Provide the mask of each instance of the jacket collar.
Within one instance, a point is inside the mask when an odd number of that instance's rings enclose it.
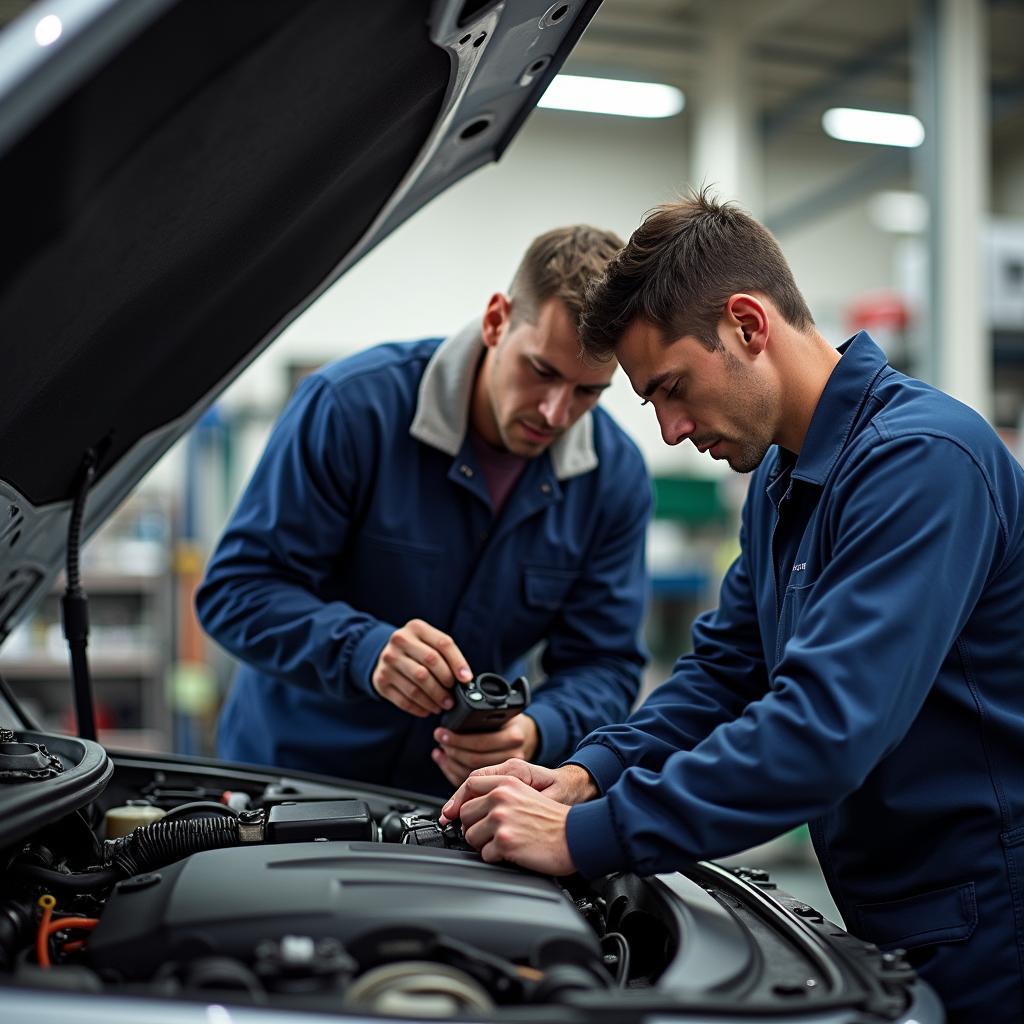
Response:
[[[477,323],[473,322],[441,343],[427,364],[420,382],[416,411],[410,429],[411,436],[454,457],[460,452],[466,434],[473,387],[483,348],[483,343]],[[593,421],[591,412],[587,412],[547,450],[557,480],[563,480],[589,472],[597,467],[598,459],[593,439]]]
[[[860,331],[838,348],[841,358],[833,369],[813,415],[802,448],[790,476],[819,486],[823,484],[847,442],[858,414],[877,377],[887,365],[886,356],[866,331]]]

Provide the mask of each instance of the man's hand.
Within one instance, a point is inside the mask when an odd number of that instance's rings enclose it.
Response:
[[[461,807],[463,832],[467,842],[479,851],[485,862],[508,861],[529,869],[557,876],[565,876],[575,871],[566,839],[566,821],[570,808],[537,791],[515,777],[474,775],[462,787],[470,796]]]
[[[441,824],[461,817],[463,805],[480,793],[476,781],[492,777],[504,777],[516,779],[547,798],[569,806],[592,799],[598,795],[598,789],[588,772],[579,765],[566,765],[554,770],[518,759],[513,759],[499,764],[474,771],[442,808]]]
[[[448,692],[457,682],[469,682],[473,674],[461,652],[451,637],[421,620],[415,618],[393,633],[382,651],[371,677],[371,684],[378,694],[404,711],[421,718],[440,713],[454,705]]]
[[[537,749],[539,737],[536,722],[527,714],[520,714],[509,720],[500,730],[487,733],[458,733],[441,727],[434,731],[434,738],[440,746],[432,752],[432,758],[452,785],[458,788],[472,771],[513,758],[529,759]]]

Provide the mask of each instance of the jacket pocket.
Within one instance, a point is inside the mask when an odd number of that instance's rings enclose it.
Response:
[[[973,934],[978,922],[977,902],[974,881],[960,885],[928,892],[896,901],[858,905],[854,908],[857,921],[857,936],[883,946],[899,946],[907,949],[939,943],[965,941]]]
[[[524,589],[524,598],[528,606],[548,610],[557,610],[563,606],[569,591],[580,575],[578,571],[571,570],[524,567],[523,573]]]

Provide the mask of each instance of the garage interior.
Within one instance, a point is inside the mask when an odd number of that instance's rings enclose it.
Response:
[[[234,665],[201,634],[190,604],[207,559],[287,397],[306,371],[379,341],[450,334],[480,314],[490,293],[505,286],[528,240],[555,225],[585,220],[627,236],[647,209],[705,183],[763,220],[780,240],[822,333],[837,345],[859,328],[868,328],[896,366],[945,389],[987,416],[1019,459],[1024,451],[1024,56],[1024,6],[1016,0],[871,0],[852,6],[816,0],[605,0],[562,74],[670,85],[682,93],[682,110],[667,117],[634,117],[548,108],[536,110],[499,164],[481,169],[426,207],[353,268],[232,383],[193,431],[175,447],[84,549],[83,572],[94,615],[91,647],[101,741],[126,749],[212,754],[216,717]],[[604,403],[641,446],[655,481],[656,513],[649,532],[648,690],[660,681],[687,644],[694,615],[714,605],[719,581],[736,550],[736,521],[747,481],[693,450],[665,448],[650,410],[641,410],[621,372]],[[0,651],[0,671],[44,726],[70,731],[74,723],[56,590]],[[822,116],[836,107],[916,116],[925,130],[918,146],[845,141],[826,134]],[[814,870],[805,833],[799,831],[750,856],[773,863],[790,889],[827,911],[831,903]],[[0,0],[0,27],[30,8],[20,0]]]

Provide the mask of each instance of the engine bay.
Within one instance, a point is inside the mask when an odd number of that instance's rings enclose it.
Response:
[[[438,807],[413,794],[199,762],[126,754],[86,764],[96,745],[71,738],[9,733],[0,739],[0,801],[4,806],[0,895],[0,985],[18,991],[52,990],[193,1000],[311,1011],[424,1018],[468,1015],[516,1020],[541,1008],[566,1020],[638,1020],[653,1013],[749,1011],[759,1015],[787,1008],[807,1012],[875,1010],[894,1020],[907,1005],[912,971],[838,929],[753,870],[734,874],[710,864],[676,875],[645,879],[632,875],[553,879],[506,865],[486,864],[465,844],[457,825],[438,826]],[[68,794],[76,777],[81,788],[78,802]]]
[[[470,948],[487,948],[490,955],[515,964],[539,964],[549,960],[544,950],[557,942],[571,959],[601,969],[601,942],[556,883],[507,868],[493,871],[472,854],[402,845],[382,850],[373,843],[338,841],[323,850],[318,843],[257,844],[198,852],[159,871],[139,875],[115,885],[88,944],[90,962],[98,971],[134,980],[152,978],[167,959],[180,963],[208,955],[227,956],[254,967],[258,977],[273,977],[272,962],[289,950],[296,965],[300,947],[309,951],[310,965],[325,968],[320,950],[328,939],[350,951],[402,937],[412,945],[444,940]],[[430,927],[410,925],[410,916]]]

